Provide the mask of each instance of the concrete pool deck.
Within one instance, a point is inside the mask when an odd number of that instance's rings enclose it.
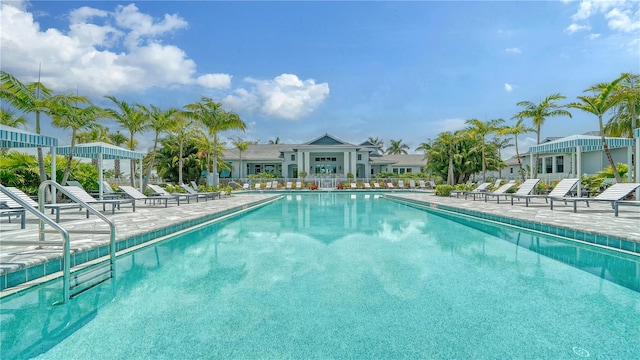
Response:
[[[512,205],[507,201],[498,204],[495,200],[487,202],[460,198],[439,197],[424,191],[372,191],[367,193],[385,194],[393,198],[425,204],[432,208],[438,208],[469,215],[482,217],[486,219],[520,225],[545,232],[559,234],[558,229],[562,230],[561,235],[579,240],[620,249],[640,255],[640,207],[626,207],[621,209],[619,217],[615,217],[609,203],[590,203],[590,208],[583,203],[578,204],[578,213],[574,213],[571,205],[556,203],[552,211],[542,198],[533,200],[529,207],[525,207],[523,200]],[[105,214],[116,224],[117,238],[123,246],[117,249],[129,248],[213,218],[279,197],[285,192],[252,191],[214,200],[195,202],[178,206],[171,204],[166,208],[162,205],[150,205],[138,204],[134,213],[128,203],[113,215],[108,210]],[[59,262],[61,251],[55,248],[38,249],[33,246],[4,246],[0,247],[0,291],[9,290],[17,285],[54,273],[47,265],[55,260]],[[104,248],[110,237],[106,234],[71,234],[71,248],[80,263],[97,258],[100,247]],[[15,239],[38,240],[38,219],[33,215],[28,213],[26,229],[21,230],[19,220],[13,219],[10,224],[5,217],[0,223],[0,238],[8,240]],[[67,210],[61,213],[61,225],[68,229],[107,229],[106,225],[94,215],[87,220],[83,211]],[[47,234],[47,240],[60,240],[59,234]],[[351,193],[364,193],[364,190]]]

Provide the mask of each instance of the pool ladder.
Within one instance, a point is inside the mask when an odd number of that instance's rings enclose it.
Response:
[[[110,279],[115,279],[116,263],[116,230],[113,222],[97,210],[67,191],[59,184],[51,180],[46,180],[40,184],[38,193],[39,203],[39,209],[35,208],[0,184],[0,191],[19,204],[25,209],[39,218],[39,240],[1,240],[0,244],[8,246],[17,245],[34,245],[39,247],[48,246],[63,246],[63,298],[61,303],[65,303],[70,299]],[[45,208],[45,193],[48,186],[52,187],[52,193],[55,198],[55,190],[59,190],[69,198],[86,209],[90,214],[94,214],[109,226],[109,230],[67,230],[44,214]],[[109,257],[107,261],[78,265],[72,272],[70,250],[70,233],[89,234],[110,234],[109,251]],[[45,233],[59,233],[62,240],[45,240]],[[46,230],[44,225],[48,225],[54,230]]]

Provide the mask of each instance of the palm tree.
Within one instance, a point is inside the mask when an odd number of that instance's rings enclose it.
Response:
[[[157,151],[157,145],[161,134],[171,129],[175,119],[175,115],[178,111],[178,109],[172,108],[165,110],[160,109],[154,105],[150,105],[150,109],[140,104],[136,104],[137,108],[141,111],[142,117],[146,119],[146,123],[148,123],[148,129],[154,130],[154,140],[152,150],[150,155],[149,164],[147,168],[147,173],[144,179],[142,188],[145,189],[154,167],[155,158]]]
[[[143,117],[141,112],[139,111],[133,106],[123,101],[118,101],[114,96],[104,96],[113,102],[118,107],[117,111],[109,108],[104,109],[105,113],[105,116],[115,120],[124,128],[129,129],[130,136],[127,144],[128,144],[130,150],[135,150],[137,142],[134,136],[137,133],[145,131],[147,127],[146,118]],[[130,159],[131,180],[131,186],[135,186],[135,182],[136,164],[134,159]]]
[[[384,153],[383,147],[384,145],[384,140],[377,137],[370,137],[369,136],[368,141],[372,144],[377,148],[378,148],[380,152]]]
[[[514,126],[506,126],[502,128],[499,132],[500,135],[513,135],[514,139],[516,152],[516,156],[518,163],[519,169],[519,173],[521,177],[523,182],[525,181],[525,172],[523,168],[521,159],[519,154],[518,141],[518,136],[527,133],[536,131],[534,128],[528,127],[523,123],[524,119],[518,119]]]
[[[499,178],[502,178],[501,170],[504,168],[504,162],[502,162],[501,150],[510,147],[514,146],[509,138],[501,139],[499,133],[504,127],[500,127],[502,128],[497,129],[497,136],[493,138],[493,140],[489,144],[497,149],[498,156],[498,160],[500,160],[500,164],[498,164],[499,174]]]
[[[403,154],[408,154],[407,149],[409,149],[408,145],[402,143],[402,139],[398,140],[390,140],[391,145],[389,147],[386,151],[387,154],[392,154],[396,155]]]
[[[624,99],[616,107],[614,115],[605,126],[605,132],[608,136],[621,137],[633,137],[633,129],[638,128],[637,120],[640,113],[640,75],[630,73],[623,81],[619,83],[616,92]]]
[[[108,129],[98,124],[94,124],[96,125],[87,130],[77,132],[76,139],[78,143],[101,142],[105,142],[109,143],[108,133]],[[99,169],[98,158],[92,158],[91,163],[97,171]]]
[[[24,128],[27,119],[23,116],[15,116],[15,110],[7,110],[3,108],[0,108],[0,124],[11,127],[18,128]]]
[[[562,109],[566,106],[556,104],[558,100],[566,99],[566,97],[558,93],[554,93],[546,97],[543,101],[538,104],[528,101],[521,101],[516,104],[525,108],[522,111],[513,116],[512,119],[520,119],[531,118],[536,131],[537,139],[537,144],[540,144],[541,127],[547,118],[552,117],[564,116],[573,117],[569,111]],[[534,167],[534,177],[537,177],[537,166]],[[536,165],[538,161],[538,154],[536,154]]]
[[[114,133],[108,133],[107,135],[109,139],[109,142],[114,145],[119,147],[126,143],[127,139],[125,135],[123,134],[118,130]],[[121,168],[120,159],[114,159],[114,174],[115,178],[120,178],[121,174]]]
[[[270,140],[269,139],[268,144],[280,144],[280,141],[279,137],[274,138],[276,139]]]
[[[479,140],[480,152],[481,152],[482,172],[482,181],[485,182],[486,180],[487,158],[486,153],[486,136],[499,130],[499,126],[505,121],[502,119],[495,119],[489,120],[485,122],[477,119],[470,119],[465,122],[471,126],[467,128],[467,130],[470,136]]]
[[[213,139],[213,167],[212,171],[214,175],[214,181],[213,186],[219,187],[218,162],[218,149],[219,141],[218,137],[219,133],[228,130],[236,129],[245,131],[246,125],[237,114],[223,110],[221,104],[215,102],[210,98],[202,96],[200,101],[185,105],[187,112],[187,116],[199,122],[207,129],[208,133]]]
[[[239,172],[238,176],[239,178],[243,178],[243,174],[242,159],[242,152],[246,151],[253,143],[253,142],[243,140],[242,138],[238,137],[232,140],[232,144],[238,149],[239,155]]]
[[[189,117],[182,111],[179,111],[174,114],[173,118],[174,118],[173,124],[170,125],[169,132],[174,136],[175,136],[178,143],[178,155],[177,159],[178,163],[178,183],[183,184],[183,171],[184,149],[184,144],[194,133],[193,123]]]
[[[620,183],[622,180],[607,144],[604,130],[603,117],[605,113],[617,105],[624,101],[624,93],[616,91],[618,84],[629,76],[629,74],[622,74],[621,76],[610,83],[601,83],[586,89],[585,92],[592,91],[597,94],[593,96],[580,96],[576,97],[582,102],[574,102],[569,104],[568,107],[579,109],[593,114],[598,117],[600,134],[602,142],[603,149],[613,172],[616,182]]]
[[[62,129],[71,129],[71,135],[70,152],[68,156],[67,162],[63,177],[61,181],[61,185],[65,185],[70,173],[73,158],[73,154],[78,132],[81,130],[86,130],[97,126],[97,118],[102,115],[102,110],[99,106],[92,105],[86,96],[71,95],[57,96],[54,101],[51,114],[52,118],[52,125]],[[90,104],[85,107],[79,107],[78,104]]]
[[[39,81],[30,83],[25,85],[16,78],[4,71],[0,70],[0,99],[4,99],[17,109],[25,113],[35,113],[35,119],[36,123],[35,130],[37,134],[41,134],[40,113],[49,114],[50,110],[52,91]],[[37,148],[38,163],[41,182],[45,181],[47,177],[45,170],[42,148]]]

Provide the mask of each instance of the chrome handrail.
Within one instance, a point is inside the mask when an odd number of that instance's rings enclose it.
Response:
[[[44,234],[40,232],[39,241],[27,240],[0,240],[0,243],[7,245],[27,245],[50,246],[63,246],[63,267],[64,265],[63,278],[64,283],[63,290],[63,303],[69,298],[69,287],[68,285],[70,277],[70,243],[69,232],[48,217],[42,212],[11,192],[4,186],[0,184],[0,191],[19,204],[26,210],[32,213],[39,218],[43,230],[45,222],[60,233],[62,239],[60,242],[54,241],[44,241]],[[26,214],[21,215],[25,216]]]

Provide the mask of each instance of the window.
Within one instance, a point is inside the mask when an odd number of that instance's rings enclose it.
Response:
[[[544,159],[545,167],[545,173],[552,173],[553,171],[553,166],[552,162],[553,158],[552,157],[548,157]]]
[[[510,173],[513,174],[513,172],[514,168],[512,166],[510,169]]]
[[[542,160],[543,160],[542,158],[538,158],[537,161],[537,171],[538,173],[542,173]]]
[[[556,173],[563,173],[564,171],[564,156],[557,156],[556,159]]]
[[[360,161],[362,160],[362,154],[358,154],[357,156],[357,160]]]
[[[394,174],[398,174],[398,169],[396,168],[394,168],[393,171]]]
[[[295,161],[295,154],[292,154],[291,157],[291,161]]]

